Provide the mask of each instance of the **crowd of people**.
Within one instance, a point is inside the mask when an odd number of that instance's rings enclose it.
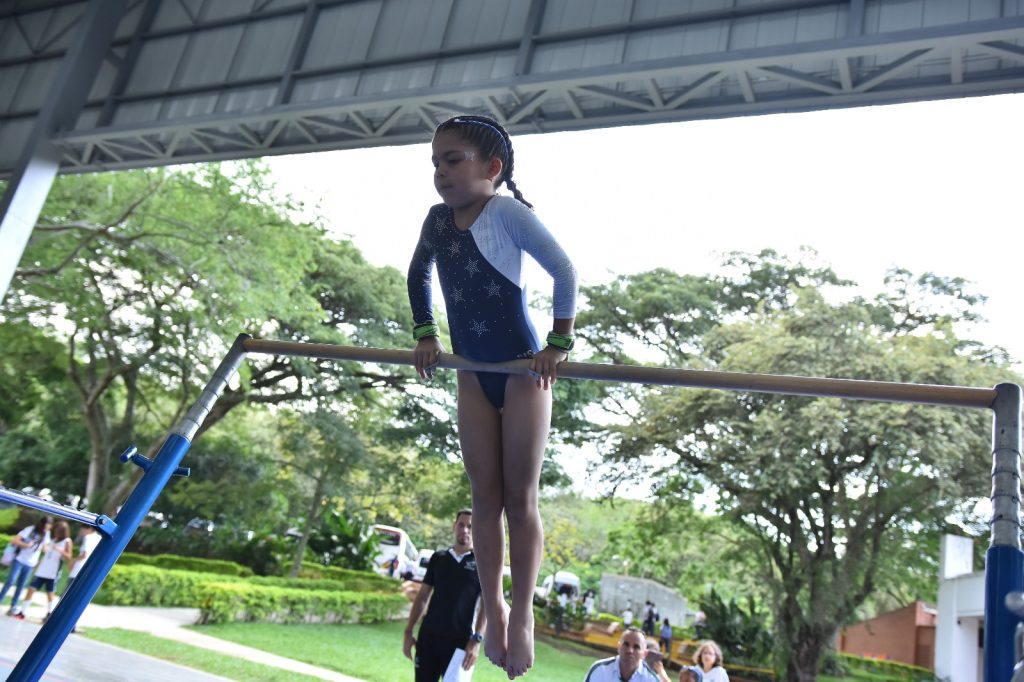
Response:
[[[458,513],[452,527],[452,546],[436,552],[431,559],[419,593],[411,608],[402,646],[404,654],[415,662],[415,682],[436,682],[449,679],[450,667],[470,671],[477,661],[487,622],[487,614],[481,603],[481,588],[473,546],[472,526],[473,512],[465,508]],[[10,567],[0,593],[0,604],[13,589],[8,615],[24,619],[25,607],[38,589],[47,594],[47,618],[53,610],[55,588],[64,565],[70,565],[67,591],[101,538],[91,526],[82,527],[77,543],[72,541],[69,525],[63,521],[54,522],[50,517],[40,517],[33,525],[25,527],[12,538],[2,562]],[[663,619],[659,641],[653,638],[658,615],[655,603],[647,602],[644,609],[643,628],[632,627],[632,612],[628,607],[617,654],[594,663],[586,674],[585,681],[624,680],[631,682],[671,682],[665,661],[671,650],[671,629],[668,619]],[[703,641],[697,648],[691,665],[683,665],[677,682],[729,682],[723,666],[721,649],[712,641]],[[594,594],[592,590],[584,595],[582,602],[591,614],[594,609]],[[26,584],[30,586],[23,602],[21,596]]]
[[[44,622],[54,609],[56,586],[65,564],[69,565],[69,579],[65,588],[65,594],[101,538],[92,526],[84,526],[80,533],[78,542],[79,552],[74,555],[75,544],[72,540],[70,526],[65,520],[54,523],[52,518],[43,515],[32,525],[24,528],[15,535],[3,553],[2,564],[10,567],[0,593],[0,604],[4,601],[9,591],[13,591],[7,615],[15,618],[24,619],[26,605],[30,603],[37,590],[42,590],[46,593],[47,610]],[[23,602],[21,597],[27,583],[28,589]]]
[[[482,596],[473,542],[473,510],[463,508],[457,514],[452,527],[452,545],[446,549],[435,552],[431,558],[419,592],[411,608],[403,638],[402,649],[405,656],[414,662],[415,682],[434,682],[466,679],[479,657],[481,645],[484,641],[488,616]],[[668,618],[662,620],[659,640],[653,637],[658,616],[656,605],[648,600],[643,609],[643,628],[632,626],[632,610],[628,605],[624,616],[629,616],[620,636],[616,655],[595,662],[587,672],[583,682],[671,682],[668,665],[671,652],[672,632]],[[679,671],[677,682],[728,682],[720,647],[712,640],[704,640],[697,646],[690,662],[686,662]],[[581,600],[591,613],[594,607],[594,593],[590,589]],[[559,591],[551,600],[565,609],[567,604],[558,600],[567,593]]]
[[[646,636],[641,628],[627,627],[620,636],[617,655],[597,661],[590,667],[584,682],[672,682],[658,641]],[[693,657],[693,665],[682,665],[676,682],[728,682],[728,675],[723,667],[721,650],[714,641],[706,640],[699,644]]]

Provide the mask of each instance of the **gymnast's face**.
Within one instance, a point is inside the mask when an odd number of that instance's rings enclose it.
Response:
[[[437,133],[432,141],[432,161],[434,168],[434,181],[435,187],[445,204],[455,209],[466,208],[478,202],[484,201],[494,195],[494,178],[498,177],[501,171],[501,162],[497,159],[486,161],[481,159],[480,153],[473,144],[465,140],[454,131],[445,130]]]

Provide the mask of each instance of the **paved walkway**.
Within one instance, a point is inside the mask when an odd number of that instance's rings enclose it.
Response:
[[[119,628],[143,632],[166,639],[214,651],[219,653],[333,682],[360,682],[364,681],[343,674],[200,633],[181,626],[195,623],[200,615],[197,609],[107,606],[89,604],[78,623],[79,628]],[[45,602],[41,601],[25,611],[30,621],[18,621],[14,619],[0,617],[1,620],[23,625],[31,625],[30,620],[40,620],[45,613]],[[224,679],[216,676],[194,677],[183,676],[165,678],[177,682],[182,680],[211,681]],[[75,680],[115,680],[108,676],[86,677],[79,673],[71,678]],[[65,648],[74,640],[85,643],[89,646],[105,646],[90,640],[85,640],[72,636],[67,641]],[[143,677],[126,677],[125,680],[164,680],[151,676]],[[15,661],[28,644],[27,640],[13,657]],[[4,631],[0,631],[0,639],[5,639]],[[6,651],[5,647],[0,650],[0,656]],[[53,672],[58,673],[56,668],[52,667]],[[54,682],[61,679],[55,676]]]
[[[144,680],[151,682],[231,682],[226,678],[208,674],[196,670],[118,648],[102,643],[71,635],[65,642],[49,666],[47,672],[42,678],[43,682],[137,682]],[[0,674],[6,679],[40,628],[40,624],[0,616]]]

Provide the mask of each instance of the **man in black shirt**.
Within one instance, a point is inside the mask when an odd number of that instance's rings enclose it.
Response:
[[[453,528],[454,544],[449,550],[437,551],[431,558],[418,595],[412,606],[404,635],[403,654],[415,662],[415,682],[437,682],[443,676],[456,649],[464,649],[466,653],[462,667],[468,671],[476,661],[486,619],[482,606],[477,609],[481,591],[475,558],[472,552],[472,510],[464,509],[458,512]],[[425,610],[426,614],[415,639],[412,632]],[[415,659],[411,654],[415,645]]]

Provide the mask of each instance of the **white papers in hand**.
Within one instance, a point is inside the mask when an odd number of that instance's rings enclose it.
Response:
[[[469,670],[465,670],[461,667],[467,653],[462,649],[456,649],[450,661],[444,676],[442,682],[470,682],[473,670],[473,667]]]

